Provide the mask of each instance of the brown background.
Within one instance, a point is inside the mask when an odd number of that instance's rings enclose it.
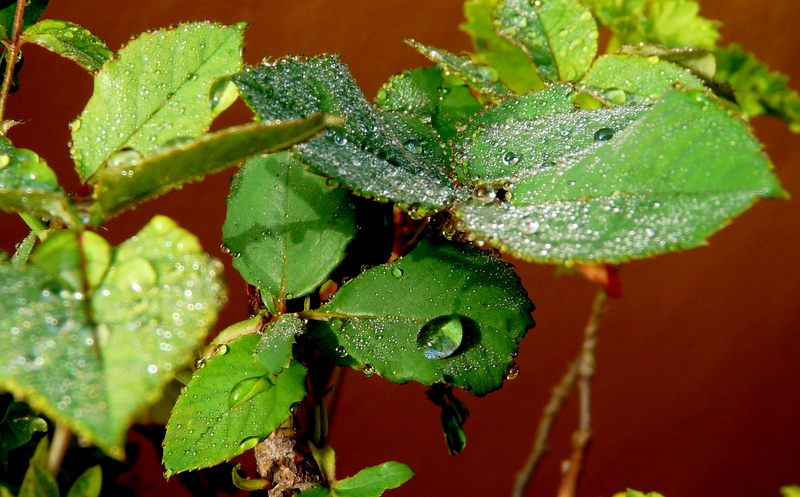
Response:
[[[709,248],[629,264],[622,268],[625,297],[613,302],[601,332],[593,411],[594,440],[580,495],[608,496],[627,487],[660,491],[668,497],[699,497],[708,495],[777,496],[780,485],[800,482],[800,339],[800,236],[800,201],[763,201],[712,240]],[[519,264],[518,268],[538,310],[533,314],[539,326],[530,332],[518,358],[523,373],[502,390],[479,400],[465,395],[472,414],[467,426],[468,446],[464,454],[449,458],[438,425],[438,411],[425,400],[423,386],[397,386],[380,379],[347,373],[330,441],[339,452],[339,476],[349,475],[366,466],[392,459],[409,463],[418,476],[389,495],[509,495],[514,474],[527,454],[541,409],[568,362],[577,351],[594,289],[582,279],[555,275],[554,267]],[[249,21],[247,59],[251,64],[268,55],[340,52],[370,99],[389,75],[427,62],[401,41],[409,37],[455,51],[470,49],[468,38],[456,29],[462,18],[460,0],[315,0],[143,1],[83,1],[53,0],[45,16],[78,22],[103,38],[115,50],[134,33],[184,20]],[[21,91],[12,95],[7,118],[30,120],[9,134],[15,145],[35,149],[56,169],[62,182],[73,192],[78,186],[67,151],[68,122],[77,116],[91,93],[91,78],[72,64],[33,46],[26,50]],[[800,89],[799,3],[789,0],[760,3],[749,0],[704,0],[703,15],[723,20],[725,40],[738,40],[772,66],[792,76]],[[134,233],[155,213],[168,214],[201,237],[206,250],[229,262],[219,250],[228,172],[144,206],[110,223],[106,234],[115,244]],[[800,195],[800,139],[775,120],[759,119],[754,123],[788,192]],[[568,456],[570,434],[577,422],[576,406],[570,403],[555,428],[552,451],[527,495],[555,495],[560,460]],[[241,279],[230,270],[231,300],[220,324],[229,324],[245,316]],[[0,213],[2,248],[8,252],[27,230],[16,216]],[[247,121],[247,112],[241,105],[221,118],[224,125]]]

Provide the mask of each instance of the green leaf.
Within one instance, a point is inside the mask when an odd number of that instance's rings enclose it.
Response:
[[[69,489],[66,497],[99,497],[102,487],[102,472],[100,464],[89,468],[83,473],[78,478]]]
[[[691,89],[705,89],[704,83],[687,70],[655,55],[645,57],[633,55],[614,54],[599,56],[581,82],[586,85],[604,90],[595,94],[607,102],[615,104],[651,104],[676,83],[680,83],[683,87]]]
[[[71,203],[58,184],[54,171],[33,151],[13,147],[7,139],[3,138],[0,141],[0,209],[11,212],[26,213],[48,220],[58,221],[69,227],[79,227],[81,223],[72,207]]]
[[[21,36],[23,40],[34,43],[76,62],[77,64],[90,72],[94,72],[100,69],[105,62],[111,59],[113,52],[106,46],[105,42],[84,28],[74,23],[52,19],[48,19],[39,22],[25,30]]]
[[[294,119],[322,112],[338,115],[346,120],[341,128],[329,129],[324,136],[293,147],[294,153],[301,161],[308,163],[313,171],[328,177],[362,195],[384,201],[392,201],[405,208],[410,206],[421,215],[442,209],[452,203],[456,194],[443,169],[434,168],[422,161],[410,151],[374,111],[355,82],[347,67],[334,56],[322,55],[310,59],[299,57],[267,61],[263,65],[249,69],[234,78],[242,93],[244,99],[261,120]]]
[[[597,50],[598,30],[590,10],[577,0],[551,0],[540,2],[531,2],[527,0],[501,0],[494,13],[494,24],[497,32],[525,50],[537,68],[543,79],[567,81],[580,79],[588,69],[595,57]]]
[[[800,486],[796,485],[789,485],[787,486],[783,486],[780,490],[783,497],[800,497]]]
[[[275,123],[252,123],[229,128],[157,150],[150,156],[143,158],[135,151],[118,152],[110,157],[107,167],[102,168],[99,173],[96,195],[102,209],[106,215],[113,216],[142,202],[158,196],[187,182],[201,180],[205,174],[214,173],[241,162],[256,154],[276,152],[312,136],[329,124],[340,122],[332,117],[318,114],[304,120]]]
[[[110,268],[91,301],[94,320],[101,324],[98,331],[106,372],[109,425],[103,434],[107,439],[124,437],[124,431],[142,406],[155,402],[160,396],[160,392],[180,368],[192,361],[195,350],[202,345],[206,335],[215,322],[224,297],[224,286],[221,281],[222,264],[203,253],[196,236],[178,227],[170,218],[156,216],[146,227],[116,249]]]
[[[744,117],[749,118],[764,114],[774,116],[786,122],[793,133],[800,133],[800,95],[788,86],[788,77],[776,71],[770,71],[767,65],[759,61],[752,53],[744,51],[740,45],[734,43],[714,51],[717,61],[717,79],[728,82],[733,86],[738,104]]]
[[[626,106],[588,110],[577,109],[573,103],[574,91],[570,85],[561,84],[517,98],[509,98],[497,107],[473,117],[465,131],[459,135],[453,146],[456,154],[457,172],[463,182],[485,182],[496,187],[510,181],[515,184],[513,195],[517,197],[522,189],[519,184],[526,178],[554,168],[556,161],[572,160],[588,153],[602,144],[608,133],[617,134],[647,110],[641,106]]]
[[[64,230],[56,233],[48,237],[46,241],[39,245],[30,257],[31,262],[44,270],[53,277],[63,281],[72,291],[83,292],[91,292],[100,282],[108,269],[111,258],[111,246],[100,235],[88,231],[78,232]]]
[[[48,456],[49,444],[46,436],[39,443],[29,465],[22,482],[19,492],[18,497],[60,497],[58,485],[55,479],[48,470]]]
[[[88,179],[109,160],[114,153],[122,149],[132,149],[144,157],[176,138],[198,136],[206,132],[215,114],[212,104],[212,91],[217,80],[239,72],[242,66],[241,54],[244,23],[228,27],[212,23],[183,24],[171,29],[149,32],[138,37],[121,50],[113,61],[105,64],[97,74],[93,94],[82,114],[72,125],[73,155],[79,175],[84,180]]]
[[[233,254],[233,265],[249,283],[261,289],[266,301],[272,300],[279,308],[285,300],[305,296],[322,284],[343,259],[347,245],[355,235],[355,219],[346,190],[330,188],[324,178],[307,171],[305,165],[290,157],[288,152],[251,159],[234,177],[228,203],[228,214],[223,229],[223,242]]]
[[[464,12],[467,22],[461,25],[461,29],[471,37],[476,54],[472,56],[475,62],[485,64],[494,68],[498,72],[500,80],[506,84],[518,94],[523,94],[535,89],[541,88],[542,81],[526,52],[518,46],[512,43],[495,32],[492,18],[492,14],[499,0],[467,0],[464,4]]]
[[[621,46],[642,43],[648,43],[675,48],[694,47],[713,48],[721,35],[718,31],[721,23],[699,16],[700,4],[694,0],[629,0],[625,1],[613,0],[583,0],[589,6],[600,23],[612,29],[613,37],[609,44],[609,52],[614,51]]]
[[[292,405],[305,397],[306,368],[295,360],[277,376],[253,360],[253,352],[260,339],[260,335],[248,335],[229,343],[224,354],[218,353],[209,359],[203,368],[197,370],[187,388],[178,399],[167,427],[167,432],[164,443],[164,461],[168,475],[183,471],[212,466],[228,460],[250,449],[276,429],[289,416]],[[230,408],[229,397],[237,392],[237,386],[246,381],[269,376],[275,385]]]
[[[663,497],[662,495],[656,492],[652,492],[645,494],[641,492],[635,490],[629,489],[627,491],[626,497]]]
[[[440,418],[443,431],[450,455],[454,456],[462,452],[466,446],[466,436],[462,426],[464,421],[461,417],[456,409],[452,406],[443,406]]]
[[[32,25],[40,18],[48,4],[50,0],[26,0],[25,10],[23,16],[22,31]],[[18,2],[12,0],[11,2],[2,2],[6,5],[0,9],[0,26],[4,31],[1,36],[4,38],[10,37],[14,21],[17,4]]]
[[[413,40],[406,40],[407,43],[429,59],[442,67],[446,75],[452,75],[464,80],[467,84],[478,92],[497,98],[505,96],[509,92],[509,88],[499,80],[499,73],[489,65],[478,65],[468,56],[459,56],[445,50],[422,44]]]
[[[521,339],[534,324],[529,313],[534,309],[510,264],[481,251],[461,244],[436,239],[422,241],[409,255],[395,262],[370,269],[342,286],[330,302],[314,313],[319,318],[328,318],[328,322],[316,324],[315,335],[332,359],[370,374],[375,372],[394,382],[402,383],[411,380],[425,384],[444,383],[459,386],[481,396],[501,387]],[[459,340],[454,328],[461,327],[461,340],[454,350],[451,343]]]
[[[602,261],[612,263],[703,245],[706,239],[761,197],[779,197],[785,195],[747,125],[728,113],[722,105],[701,91],[668,91],[656,105],[636,122],[576,160],[566,159],[545,169],[534,169],[514,182],[511,202],[488,204],[471,203],[457,207],[456,217],[472,236],[526,260],[561,263]],[[599,133],[590,127],[583,134]]]
[[[456,129],[459,124],[483,108],[482,104],[472,95],[468,87],[460,79],[458,84],[454,84],[451,78],[445,79],[441,67],[433,66],[405,71],[390,78],[377,93],[375,101],[377,108],[384,112],[400,113],[418,118],[423,124],[428,120],[444,142],[456,135]],[[407,148],[410,142],[403,140]]]
[[[320,466],[327,468],[326,474],[329,481],[330,487],[313,488],[299,493],[297,497],[378,497],[389,489],[397,488],[415,475],[407,465],[393,461],[387,462],[361,470],[354,476],[339,480],[334,480],[335,454],[332,447],[326,446],[321,449],[311,448]]]
[[[48,426],[46,421],[42,418],[37,416],[31,408],[26,403],[10,400],[0,423],[0,463],[6,470],[9,457],[9,452],[28,443],[36,432],[47,432]],[[10,395],[6,396],[11,399]]]
[[[263,332],[254,352],[257,362],[273,374],[278,374],[289,365],[293,356],[292,349],[297,336],[306,332],[306,325],[294,314],[283,314],[273,321]]]

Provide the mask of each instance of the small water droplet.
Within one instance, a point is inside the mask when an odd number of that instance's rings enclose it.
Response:
[[[517,154],[511,151],[509,151],[504,154],[502,159],[504,164],[507,166],[510,166],[515,164],[519,162],[520,158]]]
[[[440,316],[431,320],[422,327],[417,338],[417,344],[422,350],[426,358],[431,359],[443,359],[452,356],[461,344],[463,337],[463,328],[459,314],[452,314],[450,315]]]
[[[362,373],[366,376],[372,376],[375,372],[375,368],[371,365],[367,363],[368,364],[365,364],[362,370]]]
[[[291,405],[289,409],[289,410],[291,414],[295,414],[300,408],[301,404],[300,402],[296,402],[292,404]]]
[[[403,269],[398,267],[396,267],[392,269],[392,274],[394,277],[399,279],[400,278],[403,276]]]
[[[594,141],[607,141],[614,137],[615,133],[613,129],[607,128],[601,128],[595,132],[593,137]]]
[[[412,139],[405,143],[405,148],[414,154],[421,154],[423,151],[422,143],[420,141]]]
[[[229,346],[226,344],[222,344],[217,347],[216,352],[219,355],[225,355],[229,350]]]
[[[346,357],[348,354],[346,348],[340,345],[335,348],[335,352],[341,357]]]
[[[336,134],[334,137],[334,141],[337,145],[342,146],[346,145],[348,143],[348,139],[342,134]]]
[[[519,366],[515,363],[512,363],[512,364],[508,371],[506,375],[506,380],[511,380],[515,379],[519,376],[520,370]]]
[[[251,437],[244,439],[239,445],[240,450],[249,450],[255,447],[260,441],[260,437]]]

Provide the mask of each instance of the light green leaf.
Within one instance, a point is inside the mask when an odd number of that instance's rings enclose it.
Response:
[[[521,258],[545,262],[606,262],[613,263],[703,245],[706,239],[751,205],[760,197],[779,197],[785,195],[748,127],[729,113],[721,104],[701,91],[669,91],[637,122],[575,161],[568,160],[519,178],[511,192],[513,196],[511,202],[489,204],[474,203],[457,207],[456,217],[472,235]],[[592,135],[592,128],[583,133]]]
[[[260,340],[254,351],[256,361],[273,374],[278,374],[289,365],[293,357],[292,350],[297,336],[306,332],[306,324],[294,314],[282,314],[276,319],[262,332]]]
[[[61,222],[69,227],[77,227],[81,224],[68,198],[58,184],[54,171],[33,151],[13,147],[7,139],[3,138],[0,141],[0,209],[11,212],[26,213],[43,219]]]
[[[789,485],[787,486],[783,486],[780,490],[783,497],[800,497],[800,486],[796,485]]]
[[[501,0],[494,13],[494,26],[498,33],[525,50],[537,68],[543,79],[567,81],[580,79],[590,66],[597,52],[598,30],[591,13],[579,0],[551,0],[540,2],[531,2],[527,0]]]
[[[510,265],[484,252],[461,244],[433,239],[423,241],[407,256],[393,263],[371,268],[342,286],[330,302],[312,313],[317,319],[324,318],[330,321],[317,324],[314,331],[321,347],[337,362],[362,370],[367,374],[377,373],[394,382],[417,381],[427,385],[442,383],[459,386],[480,396],[501,387],[521,339],[534,324],[529,314],[533,308]]]
[[[46,436],[39,443],[29,465],[22,482],[19,492],[18,497],[59,497],[60,493],[56,479],[52,476],[48,470],[48,456],[49,444]]]
[[[40,245],[36,249],[30,257],[30,261],[45,271],[53,277],[61,280],[73,291],[90,293],[100,282],[105,274],[111,259],[111,246],[98,234],[88,231],[79,232],[64,230],[50,236]]]
[[[740,45],[733,43],[714,52],[717,59],[717,79],[728,82],[734,89],[736,99],[745,118],[749,118],[764,114],[774,116],[786,122],[792,132],[800,134],[800,95],[788,86],[789,78],[777,71],[772,71],[751,53],[744,51]]]
[[[324,136],[295,146],[294,153],[300,160],[309,164],[314,172],[324,175],[362,195],[382,201],[392,201],[421,215],[442,209],[450,204],[456,195],[443,169],[431,167],[408,150],[401,141],[374,111],[355,82],[347,67],[334,56],[323,55],[312,58],[288,58],[265,62],[262,66],[250,68],[234,78],[245,100],[261,120],[288,119],[302,118],[319,112],[335,114],[345,119],[344,126],[327,130]]]
[[[50,0],[26,0],[25,11],[24,11],[22,27],[23,30],[32,25],[40,18],[48,4]],[[3,2],[7,5],[0,10],[0,26],[5,32],[1,33],[5,39],[11,35],[12,28],[14,21],[16,8],[18,2],[12,0],[11,2]]]
[[[652,492],[645,494],[641,492],[635,490],[629,489],[627,491],[626,497],[663,497],[662,495],[656,492]]]
[[[692,75],[707,83],[713,82],[717,69],[717,64],[713,51],[703,48],[688,47],[676,48],[668,48],[660,45],[642,44],[622,46],[617,54],[635,55],[643,57],[650,57],[657,56],[659,60],[663,60],[684,68],[691,72]]]
[[[542,81],[526,52],[521,48],[501,36],[495,32],[492,20],[492,14],[499,0],[467,0],[464,4],[464,12],[467,22],[461,25],[461,29],[471,37],[476,54],[472,56],[475,62],[485,64],[496,69],[499,75],[499,79],[520,95],[541,87]]]
[[[470,90],[461,80],[457,80],[458,84],[454,84],[451,78],[445,78],[442,69],[438,66],[409,70],[393,76],[381,88],[376,95],[375,102],[378,109],[385,112],[397,113],[418,118],[422,123],[429,122],[442,139],[446,141],[456,135],[456,127],[470,116],[483,109],[483,105],[472,95]],[[404,139],[407,149],[410,143]]]
[[[101,324],[98,333],[106,370],[107,402],[109,409],[109,426],[103,435],[120,439],[140,407],[157,401],[162,389],[180,368],[192,361],[194,351],[202,345],[207,333],[214,324],[223,302],[224,288],[221,280],[222,264],[203,253],[195,236],[179,227],[169,218],[157,216],[134,237],[118,247],[106,276],[91,300],[94,320]]]
[[[315,134],[331,123],[339,123],[338,119],[318,114],[304,120],[275,123],[252,123],[229,128],[157,150],[151,155],[145,158],[133,151],[120,152],[111,157],[107,166],[99,171],[96,195],[106,216],[113,216],[144,201],[158,196],[187,182],[201,180],[205,175],[214,173],[241,162],[257,154],[273,152],[284,149]]]
[[[74,23],[51,19],[46,19],[28,28],[22,33],[21,38],[28,42],[34,43],[76,62],[80,66],[91,72],[99,70],[105,62],[111,59],[113,52],[106,46],[105,42],[84,28]]]
[[[406,40],[407,43],[429,59],[442,67],[446,75],[452,75],[461,79],[478,92],[497,98],[501,98],[509,92],[509,88],[499,80],[499,73],[489,65],[478,65],[468,56],[459,56],[445,50],[422,44],[413,40]]]
[[[206,132],[213,118],[212,91],[217,80],[241,71],[242,62],[241,55],[244,23],[228,27],[212,23],[182,24],[171,29],[145,33],[124,47],[113,61],[105,64],[96,76],[94,92],[82,114],[72,125],[73,155],[79,175],[84,180],[88,179],[109,160],[114,153],[123,149],[132,149],[144,157],[175,138],[196,137]]]
[[[592,93],[611,104],[651,104],[676,83],[680,83],[687,89],[705,89],[703,82],[694,76],[687,70],[654,55],[647,57],[632,55],[615,54],[599,56],[581,82],[591,87],[604,90]]]
[[[102,472],[100,464],[89,468],[83,473],[78,478],[69,489],[66,497],[99,497],[102,487]]]
[[[223,229],[223,243],[233,253],[233,265],[249,283],[260,288],[266,301],[270,300],[280,307],[285,300],[305,296],[323,283],[344,258],[346,247],[355,235],[355,219],[346,190],[329,188],[324,178],[307,171],[305,165],[290,157],[288,152],[251,159],[234,178],[228,202],[228,214]]]
[[[224,354],[219,353],[210,358],[203,368],[196,371],[186,390],[180,396],[167,426],[167,432],[164,444],[164,461],[168,475],[179,472],[212,466],[228,460],[250,449],[276,429],[290,415],[291,405],[302,400],[306,393],[305,386],[306,368],[297,361],[292,361],[289,367],[276,376],[253,360],[253,352],[259,341],[259,335],[248,335],[229,343]],[[267,376],[274,385],[231,407],[229,403],[230,396],[236,393],[240,384]]]

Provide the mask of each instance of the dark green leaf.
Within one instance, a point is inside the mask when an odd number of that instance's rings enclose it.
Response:
[[[96,195],[102,208],[107,215],[115,215],[141,202],[158,196],[189,181],[198,181],[206,174],[214,173],[241,162],[257,154],[273,152],[284,149],[317,133],[329,124],[339,122],[336,118],[317,114],[304,120],[275,123],[253,123],[229,128],[157,150],[150,156],[143,158],[136,151],[123,151],[111,156],[106,167],[100,170]]]
[[[77,227],[81,224],[69,200],[58,184],[55,173],[37,154],[30,150],[13,147],[7,139],[3,138],[0,142],[0,209],[13,212],[28,213],[40,218],[62,222],[69,227]]]
[[[486,65],[478,65],[468,56],[459,56],[445,50],[422,44],[412,40],[406,40],[406,42],[432,61],[442,67],[446,75],[452,75],[464,80],[467,84],[478,92],[497,98],[502,97],[509,93],[509,88],[499,80],[499,73],[493,67]]]
[[[48,427],[46,421],[42,418],[37,416],[31,408],[25,403],[11,400],[4,412],[3,418],[0,421],[0,463],[5,468],[8,462],[9,451],[22,446],[28,443],[36,432],[47,432]],[[8,394],[6,397],[11,398]]]
[[[18,497],[60,497],[58,485],[55,479],[48,470],[48,452],[49,446],[47,438],[45,436],[39,443],[27,469],[19,492]]]
[[[633,55],[614,54],[601,56],[597,58],[592,67],[581,82],[586,85],[604,90],[595,94],[610,104],[651,104],[677,82],[690,89],[704,89],[704,83],[686,70],[655,55],[645,57]]]
[[[100,464],[89,468],[83,473],[78,478],[69,489],[66,497],[99,497],[102,487],[102,472]]]
[[[442,408],[441,417],[441,424],[445,439],[451,456],[454,456],[462,452],[466,446],[466,436],[462,427],[463,421],[454,407],[448,405]]]
[[[526,52],[518,46],[512,43],[495,32],[492,18],[492,14],[499,0],[467,0],[464,5],[464,12],[467,22],[461,25],[461,29],[467,33],[472,39],[476,53],[473,57],[474,62],[486,64],[496,69],[499,75],[499,79],[520,95],[541,87],[542,81]]]
[[[424,240],[404,259],[370,269],[342,286],[333,299],[315,314],[330,321],[316,325],[316,335],[325,350],[336,361],[363,370],[366,374],[377,373],[394,382],[417,381],[427,385],[438,383],[452,384],[482,395],[500,387],[512,362],[518,343],[533,323],[530,314],[533,308],[510,265],[482,251],[442,240]],[[453,330],[461,326],[461,341],[454,351],[448,344],[459,339]],[[447,342],[448,347],[434,350]]]
[[[83,68],[91,72],[99,70],[106,61],[110,60],[113,52],[106,46],[105,42],[87,30],[74,23],[51,19],[47,19],[28,28],[22,33],[21,38],[26,41],[34,43],[74,61]]]
[[[174,139],[199,136],[207,131],[214,117],[220,111],[212,106],[214,85],[218,80],[239,72],[242,66],[241,54],[244,23],[228,27],[212,23],[183,24],[171,29],[144,33],[121,50],[113,61],[105,64],[96,76],[94,92],[81,116],[72,123],[73,155],[79,175],[84,181],[91,177],[119,151],[130,148],[144,158]]]
[[[41,17],[50,0],[26,0],[25,9],[23,17],[22,30],[33,24]],[[0,10],[0,28],[4,28],[5,33],[1,33],[3,38],[10,37],[14,21],[17,4],[18,2],[12,0],[3,2],[3,6]]]
[[[356,84],[347,67],[334,56],[323,55],[313,58],[289,58],[266,62],[261,66],[250,68],[234,78],[248,104],[261,120],[294,119],[322,112],[338,115],[345,119],[343,127],[328,130],[323,137],[295,146],[294,151],[297,157],[310,165],[313,171],[328,177],[362,195],[385,201],[392,201],[423,214],[443,209],[455,199],[455,192],[442,169],[432,168],[408,150],[370,105]]]
[[[209,359],[205,366],[196,371],[186,390],[180,396],[167,426],[167,432],[164,444],[164,461],[168,475],[188,470],[212,466],[232,458],[252,448],[280,425],[290,414],[291,406],[305,397],[306,368],[295,360],[277,376],[273,376],[270,371],[254,361],[252,354],[260,339],[260,335],[248,335],[228,343],[225,353],[218,353]],[[260,378],[269,375],[275,386],[260,392],[231,409],[228,398],[239,383],[253,378]]]
[[[37,247],[30,258],[31,262],[44,270],[53,277],[62,281],[73,291],[82,292],[91,291],[100,283],[108,268],[111,258],[111,246],[98,234],[88,231],[77,232],[64,230],[56,233],[48,237],[46,241]]]
[[[537,68],[543,79],[567,81],[580,79],[587,70],[596,56],[598,32],[597,27],[590,11],[578,0],[554,0],[531,2],[527,0],[501,0],[494,13],[494,24],[497,32],[525,50]]]
[[[612,138],[593,148],[589,154],[532,172],[516,181],[511,202],[461,205],[455,215],[474,236],[521,258],[546,262],[618,262],[703,245],[706,239],[761,197],[777,197],[785,195],[771,171],[771,166],[745,124],[732,115],[714,99],[699,91],[670,91],[640,119]],[[583,132],[591,136],[593,129],[588,129]]]
[[[278,374],[289,365],[292,358],[292,348],[298,335],[305,333],[306,329],[305,323],[293,314],[283,314],[273,321],[263,332],[260,340],[254,352],[258,363],[273,374]]]
[[[728,82],[733,86],[736,99],[745,118],[766,114],[780,118],[788,124],[790,130],[795,133],[800,133],[800,95],[788,86],[788,77],[776,71],[772,71],[763,63],[758,60],[752,53],[744,51],[740,45],[733,43],[714,52],[717,59],[717,79]]]
[[[347,245],[355,235],[355,219],[347,191],[329,187],[324,178],[307,171],[304,164],[283,153],[251,159],[234,178],[228,202],[228,214],[223,229],[223,242],[233,254],[233,264],[250,284],[259,287],[270,305],[282,306],[285,300],[305,296],[322,284],[343,259]]]
[[[381,110],[419,118],[423,124],[429,121],[442,140],[446,141],[456,135],[456,129],[459,124],[484,108],[471,93],[468,87],[459,79],[456,85],[451,78],[444,78],[442,69],[437,65],[426,68],[419,68],[403,72],[392,77],[379,91],[375,99],[377,107]],[[405,141],[407,147],[409,142]]]

